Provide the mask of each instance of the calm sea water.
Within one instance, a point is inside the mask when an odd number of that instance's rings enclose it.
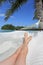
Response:
[[[0,30],[0,32],[12,32],[15,31],[15,30]],[[32,31],[31,29],[30,31],[28,30],[27,31],[29,31],[29,32],[36,32],[36,31]],[[17,31],[17,30],[16,30]],[[19,31],[19,30],[18,30]]]
[[[13,30],[0,30],[0,32],[11,32],[15,30]]]
[[[0,30],[0,32],[4,33],[5,32],[14,32],[15,30]],[[29,33],[37,33],[39,31],[35,31],[29,30],[31,31],[27,30]],[[17,31],[18,30],[16,30],[16,31]]]
[[[26,31],[30,33],[34,36],[36,36],[38,32],[39,31],[35,31],[29,30],[31,31],[28,30]],[[14,32],[15,30],[0,30],[0,32],[4,33],[5,32]],[[16,30],[16,31],[17,31],[18,30]]]

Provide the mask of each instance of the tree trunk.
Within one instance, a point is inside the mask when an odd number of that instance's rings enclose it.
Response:
[[[43,19],[42,17],[39,23],[39,28],[42,29],[43,29]]]
[[[40,9],[39,7],[40,11],[40,17],[39,20],[40,18],[39,27],[41,29],[43,29],[43,5],[42,0],[40,0]]]

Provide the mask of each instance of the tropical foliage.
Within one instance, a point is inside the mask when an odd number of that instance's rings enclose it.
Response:
[[[5,16],[5,20],[9,20],[7,19],[17,10],[25,3],[28,1],[26,0],[0,0],[0,5],[3,5],[3,3],[8,2],[10,3],[10,8],[6,11]]]
[[[10,8],[6,11],[5,16],[5,20],[9,20],[7,19],[17,10],[25,3],[29,0],[0,0],[0,5],[3,5],[3,3],[8,2],[10,3]],[[33,19],[39,19],[40,17],[40,13],[39,6],[41,6],[37,3],[41,0],[34,0],[34,4],[35,10]],[[42,0],[42,1],[43,1],[43,0]]]
[[[1,27],[2,30],[14,30],[15,28],[16,27],[11,24],[7,24]]]
[[[2,30],[20,30],[20,29],[25,27],[21,26],[14,26],[11,24],[7,24],[1,27]]]

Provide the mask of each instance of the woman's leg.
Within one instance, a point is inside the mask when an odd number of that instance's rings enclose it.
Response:
[[[0,65],[14,65],[20,52],[21,52],[23,45],[22,43],[22,46],[19,48],[17,50],[13,55],[1,62],[0,61]]]
[[[25,33],[24,40],[23,44],[24,42],[24,44],[22,49],[19,55],[15,65],[26,65],[26,58],[28,51],[28,46],[27,46],[32,37],[30,36],[29,38],[28,35],[29,34]]]

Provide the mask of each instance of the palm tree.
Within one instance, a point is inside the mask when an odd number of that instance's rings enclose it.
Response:
[[[5,15],[5,20],[9,20],[7,19],[17,10],[25,3],[28,1],[26,0],[0,0],[0,7],[3,3],[8,2],[9,2],[11,6],[6,12]]]
[[[35,0],[35,14],[33,19],[36,19],[40,20],[39,24],[39,28],[43,29],[43,0]]]

